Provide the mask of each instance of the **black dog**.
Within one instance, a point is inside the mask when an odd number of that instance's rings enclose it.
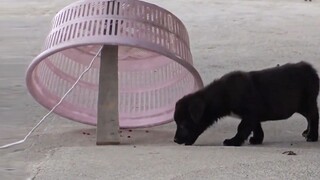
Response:
[[[297,112],[304,116],[308,122],[308,126],[303,135],[307,141],[318,141],[318,129],[319,117],[317,103],[317,98],[319,91],[319,78],[315,69],[309,64],[304,62],[293,64],[289,64],[259,71],[244,72],[238,71],[227,74],[222,77],[218,80],[216,80],[206,87],[194,93],[187,95],[178,101],[175,108],[174,119],[177,125],[174,141],[179,144],[192,145],[205,130],[220,118],[231,114],[235,114],[241,118],[237,133],[233,138],[224,140],[224,145],[229,146],[241,146],[253,131],[253,136],[249,141],[252,144],[260,144],[263,142],[264,134],[261,126],[261,122],[269,120],[279,120],[288,118]]]

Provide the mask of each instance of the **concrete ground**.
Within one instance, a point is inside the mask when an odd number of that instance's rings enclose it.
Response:
[[[29,179],[119,179],[123,180],[130,179],[264,179],[320,179],[320,143],[307,143],[301,135],[306,126],[306,121],[301,115],[295,115],[286,121],[264,122],[265,140],[263,145],[255,146],[247,144],[241,147],[222,147],[223,140],[234,135],[239,121],[232,118],[225,118],[206,131],[198,140],[195,146],[188,147],[176,145],[172,142],[175,129],[174,123],[152,128],[122,131],[121,146],[95,146],[95,128],[69,121],[52,114],[24,144],[0,151],[0,180]],[[181,18],[189,32],[195,66],[203,78],[205,84],[232,70],[256,70],[289,62],[306,61],[312,63],[320,72],[320,1],[307,2],[300,0],[228,0],[147,0],[169,10]],[[24,78],[26,69],[31,60],[39,53],[44,39],[49,29],[50,20],[57,11],[73,0],[1,0],[0,7],[0,145],[21,139],[40,119],[47,111],[35,102],[27,92]],[[293,151],[296,155],[282,154],[286,151]]]

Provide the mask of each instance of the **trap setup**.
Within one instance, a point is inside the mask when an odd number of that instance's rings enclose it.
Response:
[[[168,11],[155,5],[141,1],[135,0],[80,0],[67,6],[57,13],[52,21],[52,28],[45,40],[42,51],[31,63],[28,68],[26,78],[27,88],[36,101],[48,109],[52,109],[61,99],[87,67],[91,67],[77,83],[70,92],[53,111],[57,114],[71,120],[91,125],[97,125],[97,144],[116,144],[120,143],[118,131],[119,128],[131,128],[148,127],[163,124],[172,121],[173,114],[176,101],[186,94],[193,92],[204,86],[199,74],[193,66],[193,61],[190,49],[188,33],[182,22],[174,15]]]

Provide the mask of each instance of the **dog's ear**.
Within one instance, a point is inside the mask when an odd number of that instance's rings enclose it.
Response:
[[[204,113],[205,107],[205,103],[202,99],[198,98],[196,98],[192,99],[189,103],[189,111],[191,118],[196,124],[199,123]]]

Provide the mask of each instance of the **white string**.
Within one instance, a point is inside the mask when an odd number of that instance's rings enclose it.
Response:
[[[44,116],[43,117],[29,132],[22,140],[18,141],[8,144],[1,146],[0,149],[4,149],[9,147],[23,143],[27,140],[27,139],[46,118],[59,106],[66,97],[74,88],[87,71],[92,67],[94,61],[101,51],[102,49],[102,47],[101,47],[95,56],[94,56],[89,65],[80,75],[73,85],[71,87],[62,97],[58,103]]]

